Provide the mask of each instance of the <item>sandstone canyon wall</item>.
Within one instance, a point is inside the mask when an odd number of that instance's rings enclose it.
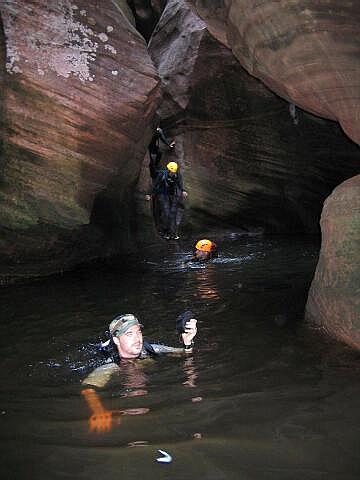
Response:
[[[1,230],[0,255],[2,278],[45,274],[68,268],[83,261],[126,250],[131,242],[136,240],[132,220],[133,190],[138,178],[145,150],[151,136],[151,122],[159,101],[159,80],[143,39],[129,20],[129,11],[124,14],[115,1],[70,0],[4,0],[0,8],[4,32],[1,36],[1,52],[6,51],[6,61],[1,62],[1,84],[3,140],[0,168],[0,226]]]
[[[308,111],[323,117],[339,121],[343,129],[356,143],[360,144],[360,43],[359,39],[360,9],[360,2],[332,0],[314,2],[313,0],[270,0],[264,1],[248,0],[191,0],[197,11],[206,22],[213,35],[230,47],[243,66],[252,75],[260,79],[274,92]]]
[[[360,350],[360,174],[338,186],[328,198],[325,203],[321,218],[322,238],[322,244],[320,256],[308,299],[307,308],[307,319],[332,336]]]
[[[337,184],[359,172],[360,154],[358,147],[348,140],[336,123],[316,117],[281,99],[243,69],[231,51],[214,38],[209,32],[207,26],[184,0],[169,0],[149,44],[149,50],[162,80],[164,96],[159,112],[166,130],[177,142],[175,152],[164,152],[164,161],[175,160],[181,163],[189,196],[185,222],[188,227],[201,231],[211,223],[236,225],[247,230],[261,229],[270,232],[297,232],[314,233],[319,231],[319,220],[323,202]]]
[[[230,48],[249,73],[260,79],[276,93],[308,111],[326,118],[339,121],[346,134],[356,143],[360,144],[360,45],[358,31],[360,20],[360,4],[356,2],[341,2],[334,0],[323,2],[313,2],[308,0],[255,2],[251,0],[190,0],[213,35]],[[307,306],[307,318],[334,337],[360,350],[359,269],[359,237],[360,233],[359,214],[359,177],[357,176],[338,187],[326,202],[322,217],[322,245],[319,262],[312,285]],[[340,157],[329,154],[327,164],[333,164]],[[355,161],[353,175],[359,172],[359,162]],[[348,162],[348,156],[344,155],[343,161]]]

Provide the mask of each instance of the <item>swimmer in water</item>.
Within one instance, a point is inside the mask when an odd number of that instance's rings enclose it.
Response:
[[[205,262],[217,257],[218,256],[218,252],[216,243],[210,240],[206,239],[201,239],[195,245],[192,258],[188,261],[195,262]]]
[[[183,353],[187,354],[193,352],[193,340],[197,333],[197,321],[193,314],[187,315],[182,323],[182,329],[180,335],[183,346],[180,348],[147,342],[143,337],[142,332],[142,326],[137,318],[132,314],[124,314],[116,317],[109,325],[110,340],[102,344],[103,349],[110,355],[105,364],[97,368],[86,377],[82,382],[83,389],[82,392],[87,402],[92,413],[89,422],[89,430],[99,432],[111,430],[112,412],[104,408],[98,395],[96,389],[105,387],[110,381],[113,376],[120,372],[122,367],[127,368],[131,363],[135,370],[139,367],[133,362],[163,353]]]

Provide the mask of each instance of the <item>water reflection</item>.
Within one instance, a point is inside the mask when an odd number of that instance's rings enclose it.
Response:
[[[184,386],[189,388],[193,388],[197,387],[196,383],[197,377],[198,379],[198,374],[196,370],[193,356],[190,357],[185,359],[183,366],[183,369],[186,376],[186,380],[183,383]]]
[[[144,373],[144,368],[141,364],[141,360],[136,361],[121,361],[121,369],[124,379],[123,384],[126,390],[121,396],[125,397],[142,396],[146,395],[148,392],[144,388],[147,384],[149,379],[145,372]]]
[[[177,267],[186,253],[152,256],[155,264],[140,274],[122,271],[54,280],[0,291],[3,320],[0,324],[0,356],[2,379],[0,386],[0,428],[3,478],[38,480],[74,478],[118,478],[120,471],[127,480],[141,478],[204,478],[291,480],[301,478],[308,480],[357,480],[359,471],[358,442],[359,407],[358,357],[344,354],[344,347],[324,346],[323,340],[310,336],[308,325],[300,328],[307,290],[315,268],[317,250],[304,240],[237,239],[220,242],[228,259],[240,259],[197,266]],[[199,315],[199,333],[194,352],[188,357],[161,358],[141,368],[125,368],[96,396],[80,396],[82,378],[97,365],[93,349],[83,351],[78,347],[95,341],[102,327],[118,311],[138,312],[145,320],[149,338],[171,344],[177,341],[173,319],[188,306]],[[154,462],[159,447],[173,454],[174,462],[167,468]]]
[[[216,282],[215,267],[213,264],[208,264],[204,266],[206,267],[195,271],[195,285],[197,293],[198,298],[202,300],[208,300],[215,301],[220,299],[220,295],[217,286]]]

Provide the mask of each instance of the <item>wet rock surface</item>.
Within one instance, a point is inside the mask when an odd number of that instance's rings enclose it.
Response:
[[[175,151],[164,150],[162,163],[172,160],[178,161],[182,168],[188,192],[186,226],[193,229],[206,228],[210,223],[235,225],[251,231],[256,230],[272,232],[318,232],[318,224],[323,202],[337,184],[359,172],[360,154],[358,147],[348,140],[336,123],[315,117],[282,100],[244,70],[230,50],[213,38],[203,20],[182,0],[170,0],[150,41],[149,50],[162,80],[164,97],[159,113],[168,136],[176,139]]]
[[[322,244],[319,260],[316,271],[309,294],[306,311],[308,320],[317,325],[330,335],[360,350],[360,177],[359,175],[338,186],[328,198],[325,203],[321,218]]]
[[[253,0],[190,0],[214,36],[230,47],[242,65],[252,75],[260,79],[273,91],[304,109],[323,117],[339,121],[346,134],[356,142],[360,143],[360,45],[358,31],[360,16],[360,4],[356,2],[341,2],[334,0],[323,2],[314,2],[310,0],[253,2]]]
[[[4,32],[1,36],[1,52],[6,51],[6,66],[4,61],[0,75],[4,130],[1,156],[0,223],[2,234],[0,249],[3,276],[24,276],[44,274],[69,268],[76,263],[127,249],[137,236],[132,209],[133,187],[137,180],[145,150],[151,134],[150,122],[159,101],[159,80],[143,39],[129,21],[129,14],[110,0],[98,1],[24,1],[5,0],[0,9]]]

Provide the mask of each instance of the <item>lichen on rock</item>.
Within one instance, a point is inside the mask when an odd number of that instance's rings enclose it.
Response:
[[[148,138],[151,134],[149,125],[157,107],[159,96],[159,80],[142,38],[112,0],[77,0],[72,2],[65,0],[4,0],[0,5],[5,35],[0,36],[0,53],[6,50],[7,64],[0,76],[0,100],[3,107],[0,198],[0,227],[2,234],[0,250],[1,275],[16,276],[41,275],[67,269],[81,262],[125,251],[132,247],[136,227],[129,220],[129,206],[133,193],[131,187],[136,183]],[[81,10],[86,11],[86,15],[80,15]]]
[[[47,72],[51,71],[65,78],[72,76],[77,77],[81,82],[94,81],[95,77],[92,71],[92,64],[96,59],[97,55],[106,50],[116,55],[117,51],[114,47],[106,43],[112,30],[97,32],[86,20],[86,10],[80,10],[68,0],[59,0],[56,4],[48,6],[46,27],[44,23],[38,30],[27,31],[23,38],[19,35],[23,32],[24,24],[15,20],[21,17],[21,12],[16,10],[12,4],[12,14],[6,15],[4,24],[7,41],[7,73],[23,73],[19,65],[20,59],[20,47],[23,59],[29,60],[37,72],[41,75],[46,75]],[[25,9],[27,14],[31,15],[35,11],[29,3]],[[5,0],[4,11],[10,8],[11,0]]]

